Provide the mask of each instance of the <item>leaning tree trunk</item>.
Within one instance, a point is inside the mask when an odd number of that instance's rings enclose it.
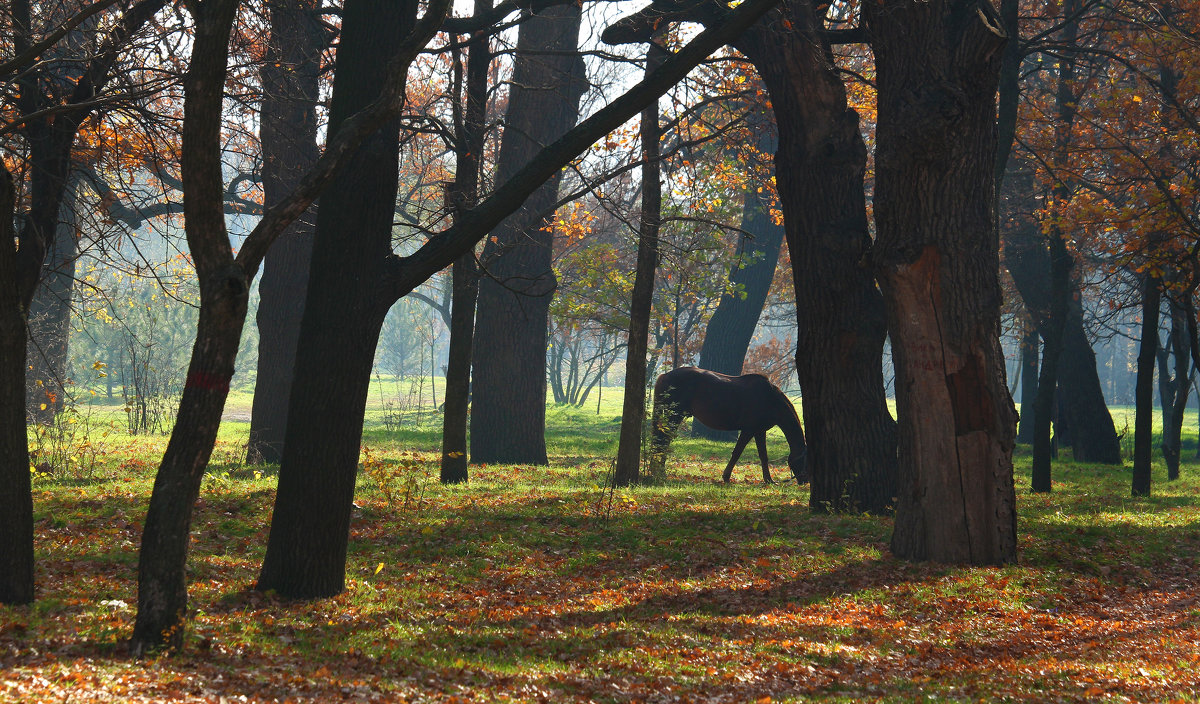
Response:
[[[740,288],[740,292],[722,297],[707,326],[698,364],[700,368],[734,376],[742,374],[744,361],[768,295],[774,276],[785,232],[784,227],[775,223],[761,195],[750,183],[743,195],[742,231],[738,247],[739,258],[730,271],[729,281]],[[694,435],[716,440],[734,441],[737,436],[736,431],[716,431],[694,420],[692,424]],[[759,143],[759,150],[771,154],[778,147],[772,124],[761,127],[770,131]],[[743,258],[749,259],[743,266]]]
[[[26,364],[27,321],[23,315],[27,302],[20,285],[13,228],[15,199],[12,177],[5,164],[0,163],[0,377],[4,382],[0,387],[0,604],[24,604],[34,601],[34,534],[28,443],[25,421],[25,391],[23,382]]]
[[[271,34],[261,73],[264,95],[261,106],[260,140],[263,152],[262,174],[265,209],[273,206],[294,190],[303,175],[311,169],[318,159],[316,106],[323,40],[314,0],[269,0]],[[259,287],[260,299],[256,317],[259,334],[258,362],[247,454],[247,461],[277,463],[281,460],[293,371],[315,227],[315,209],[308,210],[279,237],[265,258]]]
[[[299,340],[279,481],[267,550],[256,588],[275,591],[288,597],[310,598],[336,595],[344,589],[346,551],[364,412],[377,339],[391,301],[383,292],[384,270],[391,255],[391,234],[398,177],[399,124],[394,121],[365,141],[320,199],[309,282]],[[412,29],[417,9],[416,1],[360,0],[345,5],[329,131],[375,99],[399,40]]]
[[[863,179],[867,157],[856,112],[848,108],[841,77],[827,60],[819,21],[808,4],[787,1],[781,9],[785,22],[759,22],[736,45],[756,65],[772,99],[779,135],[775,169],[797,297],[798,337],[796,363],[802,394],[811,486],[810,505],[816,510],[889,511],[896,495],[895,424],[888,411],[882,372],[882,351],[887,329],[882,301],[871,271],[862,264],[872,244],[867,226]]]
[[[49,424],[63,407],[65,398],[71,306],[78,254],[78,233],[75,211],[77,207],[75,181],[69,178],[63,193],[59,220],[28,315],[29,343],[27,354],[29,368],[26,374],[26,400],[28,416],[37,423]]]
[[[659,231],[662,203],[661,180],[659,107],[657,99],[642,112],[640,134],[643,162],[641,170],[642,186],[641,219],[633,290],[631,296],[623,406],[619,442],[613,481],[614,486],[627,486],[638,482],[645,415],[648,340],[655,277],[659,259]],[[663,62],[666,53],[658,41],[652,41],[648,49],[646,67],[647,74]]]
[[[1133,496],[1149,496],[1151,491],[1153,417],[1153,391],[1155,360],[1159,339],[1158,327],[1161,292],[1159,279],[1147,272],[1144,276],[1142,310],[1142,324],[1140,346],[1137,361],[1137,372],[1135,392],[1135,428],[1134,457],[1131,492]]]
[[[546,357],[549,304],[557,283],[551,267],[553,230],[548,221],[556,204],[559,179],[558,173],[526,200],[522,209],[505,220],[485,245],[482,261],[488,273],[481,279],[476,320],[471,426],[471,458],[473,462],[544,464],[548,463],[545,441]],[[544,147],[568,131],[578,120],[579,101],[586,87],[584,62],[577,52],[582,9],[576,4],[550,7],[524,20],[520,26],[504,134],[496,171],[498,184],[506,181]]]
[[[999,340],[1001,294],[994,203],[996,84],[1004,38],[993,8],[986,0],[889,0],[864,6],[877,64],[878,101],[875,264],[888,308],[888,321],[895,359],[897,399],[900,422],[900,489],[891,547],[903,559],[990,564],[1015,562],[1017,549],[1012,457],[1017,416],[1005,382],[1004,356]]]

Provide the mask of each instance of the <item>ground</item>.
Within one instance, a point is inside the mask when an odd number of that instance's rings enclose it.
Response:
[[[141,524],[163,438],[130,438],[115,432],[100,440],[96,463],[35,478],[39,600],[31,607],[0,607],[0,701],[573,701],[619,702],[1200,701],[1200,464],[1185,464],[1182,481],[1168,483],[1158,466],[1150,499],[1130,499],[1128,469],[1058,463],[1051,495],[1029,494],[1028,456],[1018,455],[1020,564],[997,569],[903,563],[888,554],[888,517],[812,515],[804,486],[763,487],[753,462],[740,464],[731,487],[718,482],[730,447],[685,439],[678,442],[666,485],[613,492],[605,489],[615,451],[619,395],[606,390],[601,408],[550,411],[551,467],[472,465],[470,485],[437,485],[437,416],[385,429],[381,410],[371,410],[352,534],[347,591],[335,599],[293,603],[251,590],[266,543],[275,469],[241,464],[246,422],[227,421],[202,492],[193,530],[188,645],[179,655],[132,661],[122,647],[132,628],[137,550]],[[786,454],[781,435],[769,440],[773,458]]]

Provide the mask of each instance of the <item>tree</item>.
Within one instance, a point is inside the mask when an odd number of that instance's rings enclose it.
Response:
[[[323,345],[309,349],[302,342],[289,416],[289,424],[269,543],[257,587],[294,597],[312,598],[339,593],[343,587],[349,524],[365,400],[365,388],[371,365],[353,369],[342,346]],[[775,0],[750,0],[739,5],[722,26],[702,32],[664,62],[659,69],[545,147],[509,179],[502,182],[476,206],[460,213],[451,227],[431,236],[418,250],[403,258],[390,253],[381,241],[349,262],[313,257],[324,266],[347,266],[348,270],[310,276],[309,304],[327,289],[315,288],[324,279],[326,286],[339,285],[348,273],[379,265],[366,261],[378,256],[384,263],[375,298],[354,302],[358,306],[380,306],[384,309],[463,255],[553,175],[600,138],[623,123],[681,79],[712,52],[743,31],[769,9]],[[326,334],[335,327],[308,304],[301,335]],[[342,336],[341,344],[375,348],[376,338],[360,339]],[[337,319],[348,317],[344,308],[325,307],[322,314]],[[330,428],[330,417],[355,418],[354,424]],[[315,252],[322,248],[320,226]],[[343,23],[343,33],[349,31],[347,15]],[[389,69],[388,74],[394,81],[397,72]]]
[[[457,261],[452,267],[452,283],[453,289],[443,431],[441,477],[442,483],[460,483],[468,480],[467,433],[471,383],[471,361],[474,333],[474,322],[479,283],[476,254],[473,248]],[[457,90],[455,96],[455,122],[459,132],[456,144],[456,173],[449,197],[451,207],[457,210],[475,203],[479,196],[479,178],[484,149],[488,69],[491,62],[491,53],[486,33],[478,31],[469,44],[465,83],[466,105],[462,109]],[[476,0],[475,15],[482,15],[491,8],[491,0]],[[455,56],[456,85],[461,84],[461,68]]]
[[[76,58],[81,67],[78,76],[64,85],[54,81],[53,64],[40,59],[79,26],[114,6],[116,2],[97,2],[63,16],[39,19],[56,28],[38,32],[34,24],[33,6],[26,0],[13,2],[8,41],[14,50],[14,57],[0,64],[0,78],[17,86],[15,105],[7,106],[0,136],[21,131],[28,146],[29,201],[19,232],[14,230],[18,197],[7,157],[0,159],[0,250],[0,273],[4,274],[0,288],[0,399],[0,488],[0,600],[5,603],[27,603],[34,599],[33,520],[28,448],[24,408],[28,314],[40,273],[57,226],[69,177],[72,148],[81,125],[95,109],[113,97],[105,93],[117,58],[141,28],[163,5],[165,0],[145,0],[120,5],[102,24],[107,33],[97,33],[95,44],[84,43],[88,53]]]
[[[889,331],[895,360],[897,405],[900,424],[900,489],[891,548],[898,558],[979,564],[1002,564],[1016,560],[1016,511],[1011,458],[1016,428],[1016,412],[1005,382],[1004,357],[999,342],[998,245],[993,207],[997,79],[1005,36],[992,5],[985,0],[892,0],[863,6],[876,60],[878,108],[875,214],[878,233],[871,258],[887,303]]]
[[[318,159],[317,136],[319,127],[316,110],[321,66],[320,55],[325,44],[324,31],[319,22],[317,2],[307,1],[267,0],[270,34],[260,73],[264,93],[260,108],[260,135],[264,207],[269,208],[285,199]],[[298,218],[272,246],[264,260],[259,287],[260,299],[256,317],[259,333],[258,363],[247,452],[249,462],[280,462],[301,317],[311,255],[315,213],[311,209]]]
[[[630,305],[623,406],[617,456],[613,479],[614,486],[627,486],[638,482],[645,416],[647,377],[647,351],[655,273],[658,265],[659,251],[658,237],[662,211],[660,148],[661,128],[658,102],[654,101],[641,114],[642,167],[641,172],[642,189],[641,217],[634,282]],[[663,62],[666,52],[661,35],[652,37],[647,51],[646,72],[650,73]]]
[[[863,184],[867,156],[856,112],[847,106],[845,87],[835,65],[829,59],[833,39],[810,4],[788,0],[734,43],[759,72],[769,94],[779,133],[779,146],[775,158],[775,172],[796,290],[798,327],[796,362],[802,392],[809,467],[813,480],[810,504],[816,510],[888,511],[895,495],[895,425],[888,411],[882,376],[882,352],[886,329],[883,303],[870,270],[862,264],[871,246]],[[725,11],[715,3],[667,0],[622,20],[602,36],[608,42],[640,41],[661,21],[686,19],[714,26],[724,21]]]
[[[480,282],[477,318],[471,422],[471,460],[476,462],[546,464],[545,429],[546,381],[545,363],[549,305],[557,284],[551,268],[553,231],[547,220],[557,202],[558,176],[553,177],[496,231],[485,245],[482,257],[488,275]],[[519,32],[503,140],[497,164],[496,180],[504,181],[532,159],[540,149],[565,133],[578,119],[579,101],[587,87],[583,58],[576,53],[582,6],[571,4],[553,7],[524,19]]]
[[[220,120],[232,24],[239,0],[197,0],[190,5],[196,31],[185,89],[181,171],[185,198],[185,228],[200,287],[201,303],[196,336],[177,422],[157,473],[143,532],[139,562],[138,609],[131,646],[139,654],[159,648],[177,649],[181,644],[187,600],[186,567],[191,518],[203,473],[212,450],[233,371],[241,330],[245,320],[250,283],[272,241],[300,215],[364,141],[397,116],[402,108],[407,67],[439,28],[449,2],[431,5],[424,20],[406,37],[391,37],[396,55],[385,69],[388,80],[372,86],[370,104],[339,124],[320,159],[290,196],[267,211],[235,255],[230,245],[223,218]]]

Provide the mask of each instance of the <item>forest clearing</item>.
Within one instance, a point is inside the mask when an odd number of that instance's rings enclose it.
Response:
[[[306,602],[281,599],[252,589],[264,551],[276,478],[272,467],[243,464],[246,423],[225,422],[194,517],[189,575],[191,606],[184,648],[176,656],[134,661],[124,647],[133,626],[138,539],[163,438],[111,435],[93,472],[35,478],[39,599],[30,607],[0,607],[0,700],[17,702],[100,701],[544,701],[651,702],[1064,701],[1195,702],[1200,695],[1200,464],[1186,460],[1180,480],[1167,483],[1156,465],[1154,497],[1128,497],[1128,468],[1060,463],[1052,493],[1030,494],[1027,454],[1017,456],[1019,563],[1003,567],[956,567],[896,560],[888,552],[889,517],[810,514],[807,486],[763,486],[755,460],[744,457],[730,486],[718,483],[729,445],[680,436],[663,485],[611,490],[609,482],[618,426],[619,390],[608,390],[600,407],[548,410],[549,467],[472,465],[469,485],[439,484],[439,425],[383,427],[381,404],[369,410],[351,534],[347,590],[335,598]],[[1195,455],[1195,418],[1185,430],[1185,456]],[[780,433],[769,438],[772,459],[786,451]]]

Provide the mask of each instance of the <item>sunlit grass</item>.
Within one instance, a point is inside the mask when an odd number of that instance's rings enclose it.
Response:
[[[277,468],[244,464],[247,423],[233,414],[222,428],[196,511],[192,534],[189,635],[182,655],[140,663],[128,660],[120,644],[132,628],[141,523],[165,437],[111,434],[101,468],[87,476],[39,476],[35,482],[39,600],[30,607],[0,607],[0,701],[49,701],[104,699],[194,700],[245,697],[252,701],[361,699],[384,701],[812,701],[1196,701],[1200,694],[1200,499],[1199,464],[1184,464],[1183,479],[1169,483],[1158,465],[1151,498],[1130,499],[1127,468],[1056,463],[1052,494],[1030,494],[1028,454],[1017,455],[1020,564],[993,568],[908,564],[891,558],[887,545],[892,523],[887,517],[812,515],[805,486],[763,486],[754,459],[744,458],[731,487],[718,482],[730,446],[681,436],[664,485],[609,490],[621,394],[606,388],[600,407],[548,409],[550,467],[472,465],[469,485],[442,487],[438,476],[440,415],[385,429],[380,406],[369,411],[363,443],[382,467],[401,467],[389,500],[370,470],[360,471],[344,594],[332,599],[295,603],[251,591],[266,543]],[[771,457],[783,456],[783,438],[772,436]]]

